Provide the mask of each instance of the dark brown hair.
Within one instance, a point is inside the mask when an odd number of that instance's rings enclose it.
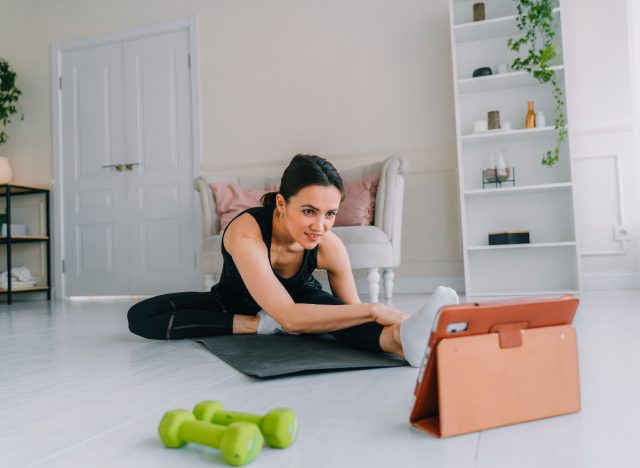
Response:
[[[324,158],[314,155],[307,155],[299,154],[294,156],[282,175],[279,192],[269,192],[262,196],[261,201],[264,206],[275,206],[276,194],[280,193],[284,198],[287,201],[305,187],[313,185],[328,186],[334,186],[341,192],[341,202],[344,198],[344,187],[343,182],[338,172],[332,164]]]

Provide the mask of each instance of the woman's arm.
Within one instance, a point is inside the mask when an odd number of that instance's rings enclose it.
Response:
[[[269,261],[267,248],[262,239],[259,227],[254,218],[247,214],[238,218],[228,227],[224,237],[225,248],[232,256],[250,294],[257,303],[289,332],[298,333],[318,333],[329,332],[358,325],[364,323],[375,321],[383,325],[388,325],[401,322],[405,317],[403,313],[379,304],[320,305],[308,304],[296,304],[274,274]]]
[[[317,264],[318,268],[326,270],[329,282],[333,295],[339,298],[346,304],[357,304],[361,303],[358,295],[348,254],[344,245],[338,236],[329,230],[323,237],[318,249]]]

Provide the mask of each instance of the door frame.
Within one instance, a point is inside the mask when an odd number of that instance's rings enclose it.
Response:
[[[62,72],[62,54],[70,51],[86,49],[187,30],[189,39],[192,131],[192,174],[194,178],[200,173],[201,151],[201,124],[199,62],[197,38],[198,21],[195,16],[90,37],[51,44],[51,85],[52,107],[52,140],[54,175],[52,196],[53,206],[53,262],[51,270],[54,288],[53,292],[54,298],[66,298],[65,277],[63,270],[63,261],[65,257],[63,195],[64,191],[62,139],[62,91],[60,87]],[[197,224],[200,220],[195,190],[192,199],[194,222],[194,234],[195,246],[200,242],[200,230]]]

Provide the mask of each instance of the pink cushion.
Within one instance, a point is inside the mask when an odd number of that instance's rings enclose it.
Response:
[[[244,188],[232,183],[213,183],[211,186],[216,204],[216,213],[220,221],[221,229],[222,233],[227,226],[236,215],[247,208],[261,206],[261,197],[268,191]]]
[[[334,226],[351,226],[372,225],[374,220],[376,195],[380,177],[378,176],[373,176],[360,180],[356,180],[345,182],[344,186],[345,194],[345,198],[339,209]]]
[[[351,226],[372,225],[374,220],[376,195],[379,182],[379,176],[374,176],[359,180],[349,181],[344,183],[345,198],[340,207],[334,226]],[[278,186],[272,187],[268,190],[259,190],[244,188],[234,183],[213,183],[211,186],[216,204],[216,213],[219,219],[222,233],[236,215],[247,208],[261,206],[261,198],[265,193],[278,190]]]

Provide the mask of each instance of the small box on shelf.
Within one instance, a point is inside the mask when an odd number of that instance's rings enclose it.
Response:
[[[489,233],[488,238],[489,245],[521,244],[526,244],[530,243],[530,238],[529,231],[513,231],[509,232],[499,232]]]

